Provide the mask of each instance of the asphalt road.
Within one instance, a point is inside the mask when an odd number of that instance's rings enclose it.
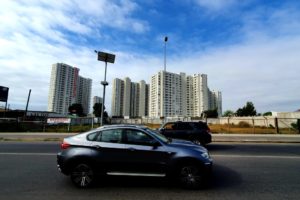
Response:
[[[177,186],[162,179],[154,178],[115,178],[108,180],[104,180],[94,187],[90,189],[84,190],[75,188],[71,183],[68,177],[64,176],[57,171],[56,166],[56,154],[59,150],[59,144],[54,142],[50,143],[27,143],[5,142],[0,144],[0,199],[20,199],[24,200],[28,199],[32,200],[37,199],[57,199],[61,200],[68,199],[126,199],[130,200],[139,199],[147,200],[148,199],[176,199],[180,200],[191,199],[207,199],[211,200],[218,199],[240,199],[256,200],[261,199],[267,200],[282,199],[300,199],[300,144],[252,144],[220,143],[208,145],[210,153],[214,160],[214,165],[212,182],[210,187],[202,190],[184,190]]]

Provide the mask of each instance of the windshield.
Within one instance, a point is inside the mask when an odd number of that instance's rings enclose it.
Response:
[[[169,139],[165,137],[165,136],[161,134],[157,131],[155,131],[151,129],[147,128],[146,130],[151,133],[152,133],[153,136],[157,137],[157,138],[165,143],[168,143],[169,141]]]

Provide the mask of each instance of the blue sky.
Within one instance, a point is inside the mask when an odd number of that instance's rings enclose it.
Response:
[[[100,83],[104,76],[104,64],[97,61],[94,50],[106,51],[116,54],[116,63],[108,66],[108,74],[107,79],[111,83],[114,78],[130,77],[135,82],[142,80],[149,82],[150,76],[163,69],[163,41],[165,36],[169,37],[167,45],[167,70],[176,73],[185,72],[189,75],[196,73],[204,73],[208,75],[208,84],[211,90],[220,90],[223,95],[223,110],[236,110],[245,105],[247,101],[252,101],[258,112],[277,111],[294,111],[300,108],[300,55],[300,1],[296,0],[140,0],[133,1],[129,0],[84,0],[39,1],[33,0],[1,0],[0,5],[0,85],[10,87],[9,99],[10,109],[25,109],[28,91],[32,89],[29,110],[47,110],[51,65],[58,62],[62,62],[80,68],[80,75],[93,79],[93,91],[92,96],[102,96],[102,87]],[[111,84],[107,91],[107,107],[110,112],[111,92]]]

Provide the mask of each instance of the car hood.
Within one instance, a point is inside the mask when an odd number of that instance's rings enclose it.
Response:
[[[200,149],[206,152],[207,152],[207,149],[202,146],[194,144],[193,142],[189,141],[176,139],[172,139],[172,141],[168,144],[171,146],[175,146],[179,147],[178,146],[182,147],[193,148]]]

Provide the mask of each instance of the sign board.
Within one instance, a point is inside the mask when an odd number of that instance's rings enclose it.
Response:
[[[69,124],[71,122],[71,118],[48,118],[47,121],[48,124]]]
[[[0,86],[0,101],[5,102],[7,102],[8,95],[9,89],[10,88],[6,87]]]
[[[115,55],[113,54],[111,54],[103,52],[98,52],[98,61],[102,61],[112,63],[116,62],[115,61]]]

